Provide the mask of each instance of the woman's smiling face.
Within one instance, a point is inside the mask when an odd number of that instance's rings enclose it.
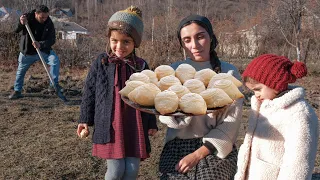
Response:
[[[195,23],[191,23],[191,24],[186,26],[181,29],[180,33],[183,46],[188,56],[189,57],[194,61],[209,61],[210,59],[210,44],[211,40],[209,35],[207,31],[202,27],[199,25]]]

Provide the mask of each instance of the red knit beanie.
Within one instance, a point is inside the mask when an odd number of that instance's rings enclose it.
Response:
[[[296,79],[304,77],[307,73],[307,69],[304,63],[300,62],[292,62],[287,58],[283,56],[279,56],[271,54],[264,54],[252,60],[247,67],[243,73],[241,77],[249,77],[267,86],[280,92],[284,91],[288,88],[288,84],[296,81]]]

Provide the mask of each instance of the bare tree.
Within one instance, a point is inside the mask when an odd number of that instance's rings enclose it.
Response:
[[[296,59],[299,61],[303,60],[304,61],[305,59],[301,57],[301,52],[303,49],[302,44],[301,31],[301,27],[302,21],[304,14],[304,5],[306,4],[306,0],[275,0],[271,1],[271,18],[273,19],[274,23],[276,23],[280,31],[288,44],[295,48],[296,52]]]

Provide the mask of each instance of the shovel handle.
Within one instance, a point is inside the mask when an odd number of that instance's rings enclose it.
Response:
[[[68,101],[64,95],[59,91],[55,83],[54,82],[52,77],[49,72],[43,57],[40,50],[38,49],[40,48],[36,48],[36,50],[44,67],[49,78],[51,83],[52,84],[54,88],[56,93],[60,99],[61,99],[65,102],[67,102]],[[25,26],[32,41],[33,42],[35,42],[36,41],[28,24],[27,22],[25,25]]]
[[[54,82],[53,83],[53,79],[50,74],[47,67],[43,57],[39,49],[40,48],[36,48],[36,50],[44,67],[49,77],[51,83],[54,87],[57,92],[57,89]],[[27,22],[25,25],[25,26],[32,41],[33,42],[35,42],[36,41],[33,35],[29,25],[28,24]]]

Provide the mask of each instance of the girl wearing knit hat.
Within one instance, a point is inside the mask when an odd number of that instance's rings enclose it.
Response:
[[[168,116],[160,116],[159,120],[168,126],[166,137],[166,143],[160,157],[159,170],[161,174],[161,179],[195,179],[210,180],[215,179],[224,180],[228,180],[233,178],[236,172],[237,151],[234,144],[236,140],[242,116],[242,105],[243,99],[239,99],[225,110],[201,116],[176,117]],[[180,44],[188,57],[183,61],[173,63],[171,66],[175,69],[181,64],[185,63],[191,65],[198,71],[207,68],[213,69],[216,73],[221,73],[233,72],[233,75],[240,80],[240,75],[236,67],[219,59],[216,54],[215,49],[218,43],[213,31],[211,23],[206,17],[198,15],[190,15],[182,20],[179,25],[177,33]]]
[[[126,80],[128,80],[131,74],[148,68],[146,61],[136,56],[135,49],[139,47],[141,41],[143,29],[142,15],[140,9],[131,6],[125,10],[114,13],[108,21],[108,41],[107,52],[100,55],[92,64],[85,83],[81,106],[81,110],[77,132],[79,138],[83,129],[88,130],[88,126],[94,126],[92,138],[93,142],[92,155],[102,158],[107,160],[107,172],[104,178],[109,180],[116,179],[137,179],[140,164],[140,160],[148,158],[151,150],[148,135],[153,135],[157,132],[156,117],[153,115],[141,112],[129,106],[122,102],[119,92],[125,85]]]
[[[292,87],[287,84],[293,83],[307,74],[307,70],[305,64],[298,62],[292,62],[285,57],[269,54],[265,54],[256,58],[248,65],[243,74],[244,84],[255,93],[251,100],[251,106],[252,110],[248,122],[249,123],[244,142],[240,147],[238,159],[238,171],[234,179],[241,180],[253,179],[256,180],[265,179],[294,180],[304,180],[311,179],[317,151],[318,133],[318,118],[312,107],[304,100],[305,92],[302,87]]]

